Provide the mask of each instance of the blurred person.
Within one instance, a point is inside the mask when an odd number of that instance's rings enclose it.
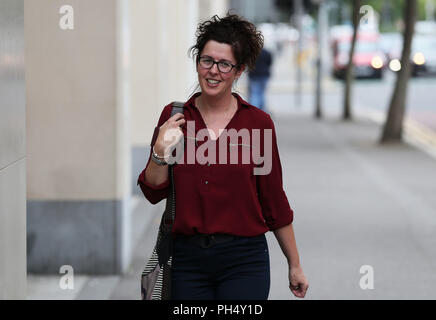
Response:
[[[267,300],[270,288],[270,267],[268,246],[265,233],[272,230],[288,262],[288,274],[290,291],[297,297],[303,298],[308,288],[308,282],[301,267],[292,224],[293,213],[283,189],[281,164],[278,152],[274,123],[268,114],[244,101],[238,94],[232,92],[233,85],[246,69],[252,69],[263,44],[263,37],[253,24],[236,15],[228,14],[222,18],[216,16],[198,25],[195,45],[190,49],[195,59],[200,91],[192,95],[183,107],[184,113],[171,116],[171,103],[163,109],[152,139],[150,156],[145,168],[138,177],[138,183],[145,196],[153,205],[167,197],[169,188],[168,161],[172,152],[171,146],[183,139],[185,148],[182,161],[178,161],[173,168],[174,183],[176,196],[176,214],[172,229],[173,239],[171,298],[176,300],[247,299]],[[269,174],[254,175],[252,170],[256,165],[251,158],[249,164],[222,164],[218,155],[214,154],[205,165],[198,162],[198,152],[207,144],[218,147],[224,135],[222,129],[270,130],[271,166]],[[195,163],[187,163],[188,142],[194,140],[196,153]],[[164,137],[172,130],[178,132],[175,139],[168,141]],[[235,144],[238,153],[246,151],[244,144]],[[207,139],[199,139],[200,130],[207,130]],[[231,147],[225,136],[225,150]]]
[[[263,48],[262,49],[256,61],[255,66],[253,70],[249,72],[249,103],[261,109],[266,111],[265,97],[265,93],[268,81],[270,77],[270,71],[272,63],[272,55],[267,49]]]

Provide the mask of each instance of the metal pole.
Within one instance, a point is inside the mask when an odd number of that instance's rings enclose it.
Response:
[[[296,106],[299,107],[301,106],[301,95],[302,77],[302,73],[301,66],[302,58],[301,60],[303,42],[302,19],[304,13],[302,0],[295,0],[295,17],[296,25],[298,32],[299,36],[297,48],[297,62],[296,85],[296,93],[295,98]]]
[[[322,118],[321,106],[322,84],[321,85],[322,77],[322,28],[321,24],[322,20],[321,13],[322,7],[322,2],[318,4],[318,8],[317,21],[318,19],[317,28],[317,52],[316,71],[317,69],[316,76],[316,93],[315,98],[316,96],[315,103],[315,118]]]
[[[328,17],[327,8],[325,2],[321,0],[313,0],[314,3],[318,5],[317,20],[317,49],[316,72],[316,83],[315,106],[315,118],[322,118],[322,96],[323,92],[322,88],[323,68],[324,68],[323,63],[325,33],[328,28]]]

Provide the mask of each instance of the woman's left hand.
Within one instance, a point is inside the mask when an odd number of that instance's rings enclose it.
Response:
[[[305,276],[301,267],[295,267],[291,268],[290,266],[289,271],[289,281],[290,285],[289,286],[291,291],[296,297],[300,298],[304,298],[306,294],[307,290],[309,286],[308,282]]]

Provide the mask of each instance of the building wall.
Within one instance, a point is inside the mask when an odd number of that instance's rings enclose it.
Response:
[[[24,47],[24,7],[23,0],[1,0],[0,5],[0,299],[25,299],[26,295],[26,159],[25,110]]]
[[[128,14],[127,0],[73,0],[68,2],[74,11],[74,29],[62,29],[59,24],[65,13],[60,14],[60,9],[66,2],[57,0],[25,0],[26,77],[27,97],[27,203],[28,272],[56,274],[62,265],[71,265],[76,273],[101,274],[121,273],[127,268],[130,254],[130,208],[130,169],[128,85],[126,74],[129,62],[127,58],[128,44],[124,37],[128,31],[125,21]]]

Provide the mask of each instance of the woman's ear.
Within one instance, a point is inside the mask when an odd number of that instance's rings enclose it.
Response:
[[[237,79],[241,76],[244,71],[246,66],[245,65],[241,65],[237,70],[236,74],[235,75],[236,79]]]

